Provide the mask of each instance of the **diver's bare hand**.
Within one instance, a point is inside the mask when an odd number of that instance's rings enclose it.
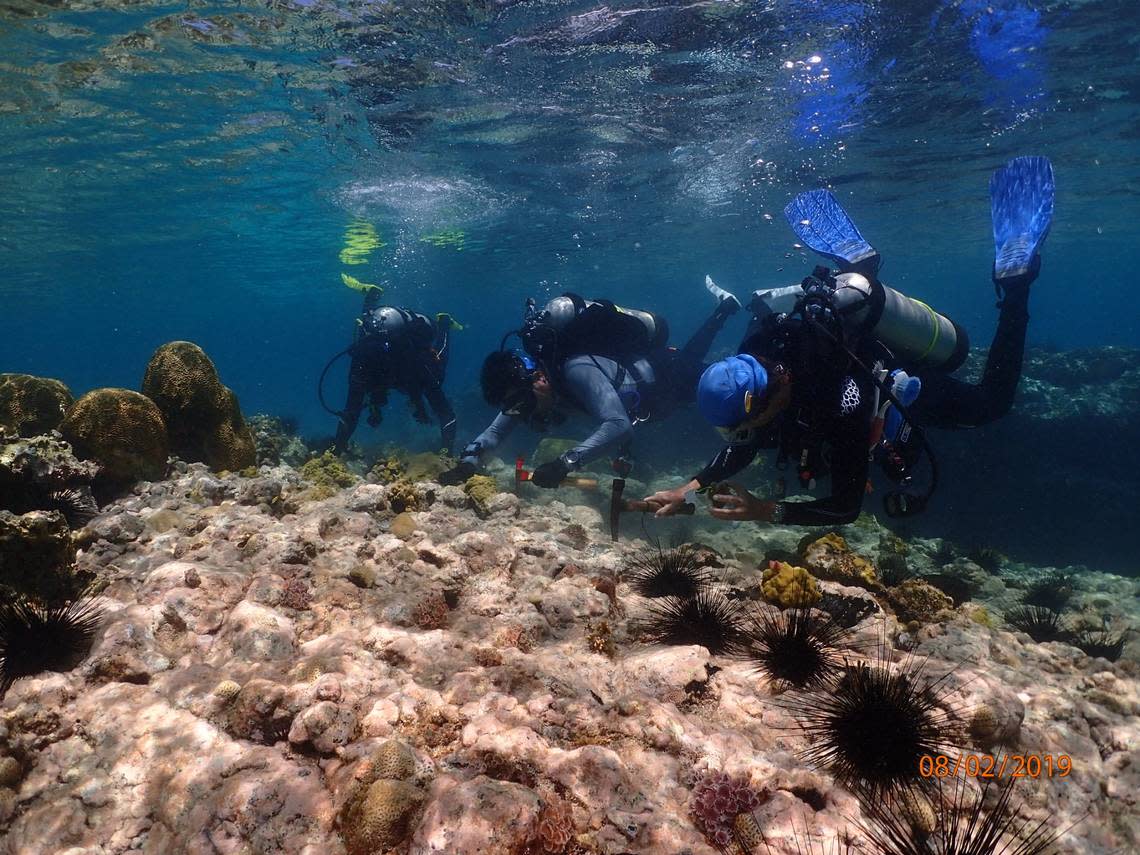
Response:
[[[685,502],[686,488],[682,487],[671,490],[659,491],[644,498],[645,502],[655,507],[655,517],[664,517],[676,515]]]
[[[717,519],[739,521],[757,521],[768,522],[772,521],[776,503],[763,500],[749,493],[742,485],[730,483],[721,486],[733,492],[715,494],[712,498],[712,507],[709,513]]]

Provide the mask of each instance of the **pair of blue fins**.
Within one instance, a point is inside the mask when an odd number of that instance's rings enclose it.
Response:
[[[1033,269],[1034,258],[1048,233],[1053,216],[1055,188],[1052,166],[1045,156],[1016,157],[994,172],[989,182],[995,250],[994,281],[1021,276]],[[856,226],[830,191],[821,189],[799,194],[784,210],[785,217],[800,240],[817,253],[838,263],[846,269],[874,275],[879,267],[879,254],[863,237]]]

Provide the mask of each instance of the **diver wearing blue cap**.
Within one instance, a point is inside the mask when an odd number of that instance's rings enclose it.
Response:
[[[557,488],[568,474],[612,450],[625,457],[635,423],[664,418],[680,405],[692,402],[696,380],[705,367],[703,359],[726,319],[740,309],[740,302],[729,293],[713,291],[719,301],[716,309],[681,350],[667,347],[668,325],[654,313],[619,307],[605,300],[586,301],[574,294],[563,294],[538,311],[531,300],[523,329],[518,332],[525,350],[500,350],[489,355],[482,366],[481,385],[486,401],[501,410],[491,424],[465,448],[459,464],[439,477],[442,484],[460,484],[476,472],[480,457],[497,447],[519,422],[542,433],[575,411],[589,416],[597,426],[591,435],[556,459],[542,464],[533,471],[530,482],[542,488]]]
[[[778,313],[762,299],[752,303],[755,315],[739,355],[716,362],[703,372],[697,387],[697,407],[729,443],[686,485],[645,497],[662,517],[676,512],[688,492],[716,485],[748,466],[761,449],[778,449],[778,461],[795,460],[802,487],[810,489],[818,478],[828,473],[832,487],[829,496],[804,503],[760,499],[736,484],[725,484],[713,497],[712,515],[720,519],[777,522],[801,525],[835,525],[853,522],[861,510],[872,460],[903,489],[888,492],[884,500],[889,516],[904,516],[921,511],[937,486],[937,469],[923,427],[961,428],[984,425],[1008,413],[1020,378],[1027,324],[1029,288],[1041,269],[1039,250],[1047,234],[1053,213],[1054,183],[1051,165],[1044,157],[1019,157],[995,172],[990,183],[995,246],[993,279],[999,298],[1000,317],[980,384],[968,384],[949,376],[965,359],[969,346],[964,331],[929,307],[878,282],[879,258],[828,190],[800,194],[784,212],[803,243],[838,263],[838,274],[820,267],[794,291],[795,306]],[[924,453],[930,461],[930,484],[925,495],[909,492],[912,472]],[[780,289],[757,294],[764,297],[794,290]]]

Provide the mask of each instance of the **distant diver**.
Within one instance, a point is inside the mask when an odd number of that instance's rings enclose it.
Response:
[[[598,425],[591,435],[556,459],[537,466],[530,479],[538,487],[555,488],[572,472],[609,451],[616,451],[615,469],[623,474],[629,470],[628,452],[634,423],[665,418],[680,405],[693,402],[697,379],[705,368],[704,357],[727,318],[742,308],[737,298],[721,291],[715,311],[680,350],[668,346],[668,324],[653,312],[622,308],[607,300],[586,300],[573,293],[554,298],[540,311],[529,299],[523,328],[504,337],[499,350],[488,355],[482,367],[481,384],[485,400],[501,410],[492,423],[464,449],[459,463],[439,478],[441,484],[459,484],[475,473],[481,456],[497,447],[519,422],[543,433],[576,411],[591,417]],[[523,350],[506,349],[506,341],[514,334],[522,340]]]
[[[1044,157],[1017,157],[993,174],[990,184],[995,255],[992,278],[999,298],[999,320],[980,383],[971,385],[948,376],[967,358],[969,344],[963,330],[928,306],[883,285],[877,278],[880,259],[830,192],[819,190],[801,194],[784,210],[791,227],[807,246],[838,264],[838,272],[820,266],[799,285],[756,293],[750,307],[754,314],[738,355],[714,363],[701,376],[697,392],[698,409],[729,443],[686,485],[645,497],[664,517],[677,511],[689,491],[713,489],[711,515],[724,520],[752,520],[801,525],[836,525],[854,522],[860,512],[873,460],[897,486],[883,497],[888,516],[907,516],[923,511],[937,486],[938,469],[923,428],[965,428],[988,424],[1009,412],[1021,372],[1027,325],[1030,286],[1040,272],[1040,249],[1052,221],[1055,188],[1051,163]],[[762,499],[725,480],[748,466],[761,449],[776,449],[778,466],[794,460],[802,488],[812,488],[818,478],[830,474],[830,496],[798,503]],[[926,490],[915,493],[914,473],[924,453],[929,462]]]
[[[431,424],[424,403],[425,398],[439,420],[442,448],[451,455],[456,435],[456,415],[442,388],[449,355],[450,332],[455,323],[448,313],[441,313],[433,320],[408,308],[378,305],[382,290],[375,286],[366,286],[364,303],[353,344],[330,360],[321,375],[317,390],[323,407],[339,419],[333,449],[336,454],[343,454],[367,402],[369,427],[378,427],[382,419],[382,408],[387,404],[389,391],[396,390],[407,396],[411,405],[413,417],[421,424]],[[345,408],[338,412],[328,407],[323,398],[323,380],[334,361],[345,354],[351,355]]]

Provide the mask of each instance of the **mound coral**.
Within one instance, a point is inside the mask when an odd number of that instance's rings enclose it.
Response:
[[[844,538],[839,534],[832,532],[821,537],[808,545],[804,552],[804,560],[808,567],[820,578],[838,582],[842,584],[877,589],[880,585],[876,569],[870,561],[854,553]]]
[[[765,600],[782,608],[800,608],[810,606],[819,601],[821,594],[816,580],[807,570],[779,561],[770,561],[769,566],[762,574],[761,592]]]
[[[59,429],[79,457],[96,461],[103,467],[96,481],[112,489],[118,489],[139,480],[155,480],[164,476],[169,448],[166,427],[161,411],[151,399],[137,392],[125,389],[104,388],[94,390],[81,397],[68,411]]]
[[[20,593],[43,601],[54,602],[74,597],[83,584],[71,570],[77,552],[65,520],[57,513],[34,511],[19,516],[0,509],[0,596]]]
[[[361,787],[346,805],[341,817],[341,830],[348,855],[374,855],[397,846],[403,841],[409,831],[409,820],[423,801],[423,793],[414,785],[401,780],[379,779],[365,787]]]
[[[411,778],[415,769],[416,759],[414,751],[405,743],[398,740],[388,740],[381,744],[368,760],[363,780],[369,783],[379,779],[406,780]]]
[[[191,342],[174,341],[157,348],[146,367],[141,391],[157,405],[165,420],[172,452],[188,462],[203,462],[216,470],[240,470],[257,462],[254,434],[242,416],[236,395],[221,383],[216,368],[202,349]]]
[[[57,380],[22,374],[0,374],[0,434],[29,437],[44,434],[58,427],[66,411],[75,401],[67,385]]]

